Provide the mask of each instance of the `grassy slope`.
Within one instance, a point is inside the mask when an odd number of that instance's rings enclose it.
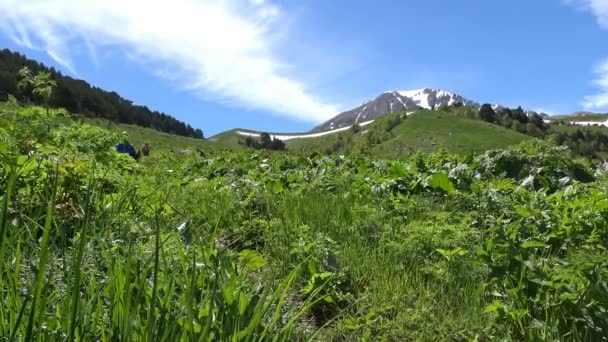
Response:
[[[242,129],[233,129],[218,134],[213,136],[208,139],[209,141],[223,144],[227,146],[233,146],[231,147],[239,146],[239,140],[243,140],[244,138],[236,133],[237,131]]]
[[[549,139],[553,139],[557,134],[562,133],[572,134],[578,131],[591,132],[604,134],[608,131],[607,127],[597,125],[595,126],[568,125],[550,125],[549,134]],[[608,160],[608,153],[597,151],[597,155],[605,160]]]
[[[599,113],[583,112],[579,112],[569,115],[558,115],[550,117],[551,120],[555,120],[576,121],[604,121],[608,119],[608,113]]]
[[[411,115],[389,133],[385,132],[386,123],[395,115],[381,118],[369,125],[362,128],[360,133],[355,134],[347,131],[315,138],[297,139],[285,141],[289,150],[299,152],[325,151],[329,146],[333,146],[339,139],[347,141],[349,145],[365,145],[368,132],[383,133],[383,141],[373,146],[370,151],[375,156],[392,158],[418,151],[428,152],[443,148],[451,152],[463,153],[484,151],[490,149],[500,148],[519,143],[529,137],[511,130],[477,120],[463,118],[449,113],[429,111],[422,111]],[[111,122],[103,119],[89,118],[82,118],[84,122],[103,128],[127,132],[130,142],[138,149],[146,142],[150,143],[154,151],[165,152],[175,152],[187,149],[218,150],[227,149],[234,150],[243,148],[238,142],[244,138],[237,134],[235,129],[218,134],[206,140],[202,140],[169,134],[149,128]],[[6,104],[0,104],[0,108],[5,108]],[[275,132],[271,134],[289,134]],[[344,152],[342,149],[334,152]]]
[[[223,143],[228,146],[240,146],[239,141],[243,141],[246,137],[237,133],[237,131],[250,132],[259,134],[263,132],[259,131],[251,130],[249,129],[235,128],[230,130],[222,132],[210,137],[208,140],[210,141]],[[267,132],[271,135],[303,135],[307,134],[307,132]],[[287,145],[290,142],[286,141]]]
[[[490,149],[501,148],[518,143],[529,138],[523,134],[481,121],[461,117],[445,112],[422,111],[413,114],[392,129],[388,139],[372,147],[371,152],[375,155],[381,157],[396,157],[416,151],[428,152],[443,148],[451,152],[465,153],[472,152],[480,152]],[[379,120],[361,129],[361,133],[354,134],[350,131],[311,139],[300,139],[289,141],[287,145],[289,149],[303,151],[318,150],[323,151],[329,146],[333,146],[337,140],[342,139],[352,144],[362,143],[366,139],[365,135],[371,132],[383,132],[391,116],[379,119]]]
[[[394,340],[398,341],[525,340],[598,340],[604,326],[606,312],[595,308],[606,299],[605,250],[599,242],[606,240],[606,222],[606,181],[554,190],[555,195],[522,186],[512,195],[521,179],[487,176],[476,183],[481,189],[474,193],[464,184],[454,192],[427,185],[395,197],[390,189],[370,191],[371,184],[389,184],[403,177],[410,183],[431,173],[445,176],[454,165],[425,156],[424,170],[399,171],[403,164],[373,163],[373,157],[355,167],[355,160],[317,157],[311,160],[280,154],[263,160],[244,153],[226,153],[214,163],[203,163],[199,158],[173,154],[150,158],[136,166],[131,159],[94,154],[95,150],[74,150],[61,157],[71,172],[56,172],[63,196],[54,198],[55,188],[49,177],[56,168],[31,168],[18,181],[10,201],[0,223],[8,231],[0,247],[0,282],[0,336],[9,336],[15,326],[18,341],[35,322],[34,336],[45,333],[48,340],[67,339],[75,335],[87,340],[238,340],[259,340],[262,329],[269,328],[266,339],[299,340],[281,320],[291,318],[305,305],[300,299],[308,284],[318,284],[318,271],[328,270],[330,277],[318,290],[333,301],[317,303],[332,316],[308,314],[299,331],[320,331],[314,340]],[[514,155],[532,155],[525,159],[526,171],[543,169],[554,183],[573,167],[572,158],[560,152],[519,148]],[[57,162],[54,141],[39,141],[48,147],[35,152],[33,161]],[[432,114],[425,118],[414,116],[392,130],[403,135],[417,120],[446,120],[441,114],[434,119]],[[271,302],[272,292],[293,275],[276,307]],[[581,315],[575,305],[561,305],[564,299],[579,293]],[[502,318],[487,308],[497,302],[507,310]],[[2,167],[13,167],[19,153],[4,157]],[[534,287],[539,279],[555,280],[559,286]],[[508,227],[524,227],[515,239],[504,233]],[[13,139],[26,134],[6,136],[7,146],[26,145]],[[259,298],[269,310],[256,320],[252,313],[263,312],[256,302]],[[24,294],[34,293],[36,306],[24,304]],[[474,170],[459,177],[463,184],[473,181]],[[543,265],[538,272],[524,270],[523,265]],[[5,176],[0,178],[2,189],[11,189]],[[23,323],[12,322],[23,308]],[[584,284],[575,293],[570,284]],[[45,229],[40,225],[48,209]],[[378,120],[377,131],[387,122]],[[300,273],[290,273],[304,264]],[[255,329],[243,330],[251,323]]]
[[[522,134],[486,122],[459,117],[446,113],[425,111],[414,114],[398,126],[393,129],[394,138],[374,148],[382,155],[393,156],[397,154],[418,151],[429,152],[442,147],[451,152],[481,152],[491,149],[501,148],[518,143],[530,138]]]
[[[145,143],[150,143],[152,147],[153,151],[166,152],[174,152],[188,149],[219,150],[231,147],[222,143],[214,143],[207,140],[196,139],[182,136],[169,134],[152,129],[138,126],[112,122],[104,119],[84,117],[73,113],[70,120],[62,119],[58,119],[61,124],[77,123],[81,120],[85,123],[106,129],[115,130],[127,133],[129,142],[139,149]],[[5,111],[9,111],[20,110],[21,107],[5,102],[0,102],[0,112]]]
[[[104,128],[127,132],[129,138],[129,142],[133,144],[136,148],[140,148],[146,142],[151,144],[152,148],[157,151],[179,151],[187,149],[216,149],[226,147],[222,144],[212,143],[208,141],[164,133],[150,128],[146,128],[134,125],[116,123],[101,119],[97,119],[85,118],[84,121],[89,124]]]

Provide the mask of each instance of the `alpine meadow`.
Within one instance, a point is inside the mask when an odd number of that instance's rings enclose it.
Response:
[[[600,63],[584,91],[576,95],[585,111],[564,109],[560,115],[531,103],[545,99],[557,108],[572,100],[555,85],[551,65],[584,64],[566,51],[568,62],[547,55],[554,41],[574,39],[564,30],[559,38],[528,26],[541,5],[480,4],[479,13],[502,12],[510,26],[463,16],[474,10],[387,1],[392,7],[354,4],[348,10],[314,0],[298,5],[269,0],[177,1],[170,6],[150,1],[147,13],[131,14],[122,2],[23,1],[0,0],[0,43],[11,48],[0,51],[0,341],[589,341],[608,341],[608,118],[608,65]],[[568,17],[588,34],[605,35],[608,4],[603,0],[557,3],[537,25]],[[407,54],[385,29],[359,19],[372,17],[402,33],[415,24],[432,33],[425,43],[408,33]],[[468,88],[482,102],[442,88],[378,91],[402,83],[440,80],[463,95]],[[492,33],[510,45],[509,32],[526,39],[518,53],[477,38]],[[351,108],[315,95],[325,92],[351,98],[361,93],[378,94]],[[174,117],[92,84],[115,85],[123,94],[176,113]],[[417,59],[434,53],[454,62],[428,69]],[[356,50],[373,45],[377,66],[366,68]],[[565,68],[559,79],[571,93],[584,86]],[[435,15],[433,26],[412,16],[394,17],[406,9]],[[524,69],[547,75],[505,86]],[[480,81],[490,62],[503,78],[498,82]],[[49,55],[43,64],[15,51],[20,48],[37,57]],[[280,39],[290,40],[282,55],[272,50]],[[318,26],[305,34],[298,30],[304,21]],[[341,51],[321,51],[337,38]],[[542,51],[526,45],[543,40]],[[600,53],[587,41],[587,55]],[[342,108],[329,116],[319,110]],[[148,23],[164,18],[163,28]],[[478,56],[463,55],[479,46]],[[304,86],[319,77],[319,87]],[[304,42],[315,36],[319,46]],[[77,79],[78,71],[91,82]]]

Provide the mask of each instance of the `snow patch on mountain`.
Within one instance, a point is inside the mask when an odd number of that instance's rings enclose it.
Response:
[[[571,123],[578,125],[587,126],[592,126],[596,125],[601,126],[608,127],[608,120],[604,121],[572,121]]]
[[[312,132],[321,132],[351,126],[357,122],[370,120],[396,112],[423,109],[433,110],[445,105],[453,105],[457,103],[461,103],[468,106],[479,107],[477,103],[452,92],[440,89],[426,88],[397,91],[393,90],[387,91],[381,94],[374,99],[367,101],[355,108],[344,112],[321,124],[313,129]]]
[[[322,132],[317,133],[297,134],[270,134],[272,139],[276,138],[285,141],[294,139],[311,138],[318,137],[339,132],[344,131],[352,127],[350,126],[347,127],[337,128],[333,130]],[[243,136],[249,136],[257,138],[261,137],[261,133],[257,132],[240,131],[236,131],[237,134]],[[370,124],[375,120],[370,120],[368,121],[359,123],[358,126],[365,126]]]
[[[460,102],[466,105],[479,106],[478,104],[459,95],[442,89],[422,88],[423,89],[405,90],[397,91],[401,95],[411,99],[419,106],[425,109],[431,109],[436,108],[442,105],[453,105],[458,102]]]

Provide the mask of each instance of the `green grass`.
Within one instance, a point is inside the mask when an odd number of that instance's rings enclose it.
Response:
[[[212,142],[208,140],[197,139],[166,133],[150,128],[113,122],[105,119],[87,117],[80,115],[71,114],[69,119],[65,119],[61,117],[57,119],[57,123],[62,124],[77,124],[84,123],[111,131],[124,132],[127,134],[129,142],[139,149],[146,143],[151,144],[153,152],[173,153],[185,150],[189,150],[193,151],[199,149],[206,151],[220,151],[226,149],[233,149],[240,146],[236,144],[225,144],[221,142]],[[7,102],[0,102],[0,111],[17,110],[22,110],[23,108]]]
[[[578,112],[570,115],[559,115],[551,116],[550,119],[553,120],[576,121],[604,121],[608,120],[608,113],[602,113],[582,112]]]
[[[102,119],[88,118],[83,118],[85,123],[106,129],[126,132],[129,138],[129,142],[139,149],[145,143],[150,143],[152,147],[153,151],[172,152],[178,152],[184,150],[191,150],[200,149],[204,151],[235,147],[228,144],[216,143],[205,140],[186,137],[171,134],[158,131],[151,128],[139,127],[141,126],[117,123]]]
[[[498,149],[517,144],[529,138],[523,134],[481,121],[454,116],[449,113],[425,111],[416,113],[404,120],[402,124],[393,129],[394,138],[374,148],[380,154],[395,157],[399,151],[410,153],[417,151],[430,152],[442,148],[450,152],[461,153],[482,152],[492,149]]]
[[[211,137],[209,137],[209,141],[218,143],[233,147],[242,146],[238,143],[242,141],[246,138],[236,133],[242,129],[233,129],[218,134]],[[248,131],[250,130],[242,130],[244,131]]]
[[[260,134],[263,132],[246,129],[235,128],[230,130],[219,133],[209,138],[209,141],[221,143],[228,146],[236,147],[240,147],[242,142],[246,139],[246,136],[241,135],[237,133],[239,131]],[[288,133],[282,132],[266,132],[272,135],[297,135],[308,134],[306,133],[296,133],[292,132]],[[285,142],[288,144],[289,140]]]
[[[138,162],[115,152],[112,145],[120,134],[87,124],[61,125],[41,108],[0,108],[0,183],[2,206],[0,221],[0,336],[13,336],[15,340],[184,341],[377,341],[605,340],[608,329],[608,258],[605,247],[608,242],[608,181],[589,164],[560,148],[535,140],[472,157],[445,153],[424,153],[395,160],[366,156],[302,156],[296,153],[259,154],[248,150],[211,150],[209,159],[195,154],[159,153]],[[418,113],[387,132],[388,117],[350,136],[353,145],[373,149],[391,145],[396,137],[432,127],[436,140],[456,129],[501,131],[495,127],[440,113]],[[467,153],[479,141],[459,137]],[[412,138],[418,149],[441,147]],[[169,143],[157,134],[152,144]],[[154,133],[136,128],[148,140]]]
[[[371,143],[372,147],[368,149],[370,154],[381,158],[396,158],[419,151],[424,152],[431,152],[442,148],[450,152],[461,153],[483,152],[487,150],[507,147],[529,139],[526,135],[478,120],[464,118],[447,112],[421,111],[410,115],[388,133],[385,128],[389,120],[395,116],[384,117],[369,125],[362,127],[359,133],[343,132],[316,138],[290,140],[287,144],[288,148],[297,151],[307,151],[314,150],[323,151],[330,146],[335,146],[339,140],[343,140],[343,145],[360,146],[370,145],[367,135],[372,134],[378,136],[378,143]]]

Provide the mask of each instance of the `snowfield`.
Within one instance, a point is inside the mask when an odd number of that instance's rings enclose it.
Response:
[[[578,121],[570,122],[577,125],[581,125],[588,126],[597,125],[601,126],[608,127],[608,120],[604,121]]]
[[[275,134],[277,135],[272,134],[270,135],[272,139],[276,138],[284,141],[288,140],[304,138],[311,138],[318,137],[342,131],[348,130],[351,126],[339,128],[329,131],[299,135],[283,134],[285,135],[279,134]],[[258,138],[260,137],[261,133],[255,132],[237,131],[236,133],[242,136],[250,136]],[[374,120],[363,122],[358,125],[360,126],[365,126],[372,123]]]
[[[270,134],[272,139],[276,138],[284,141],[288,140],[306,138],[311,138],[318,137],[335,133],[347,130],[353,126],[347,126],[327,131],[315,133],[303,134],[298,135],[290,134]],[[261,134],[260,132],[256,132],[238,131],[237,129],[236,134],[243,136],[249,136],[259,138]],[[373,120],[363,122],[359,123],[359,126],[365,126],[370,124],[375,121]],[[416,112],[415,111],[406,112],[406,117]]]
[[[427,109],[431,109],[431,107],[428,101],[428,93],[431,90],[424,88],[421,89],[409,90],[398,91],[397,93],[403,96],[410,98],[417,104],[423,108]]]
[[[590,126],[597,125],[601,126],[608,127],[608,120],[604,120],[606,121],[568,121],[569,123],[577,125],[586,126]],[[542,121],[546,122],[544,123],[550,123],[554,121],[546,119]]]

